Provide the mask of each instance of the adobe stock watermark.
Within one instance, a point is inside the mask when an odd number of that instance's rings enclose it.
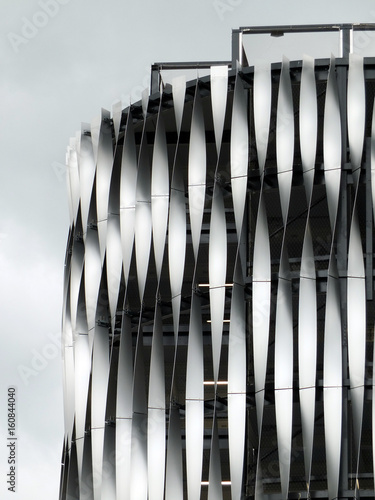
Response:
[[[11,32],[7,33],[7,37],[15,53],[18,53],[23,46],[28,44],[33,39],[37,36],[40,30],[47,26],[50,20],[56,16],[60,10],[60,6],[68,4],[71,0],[39,0],[38,3],[40,10],[36,11],[31,17],[32,18],[22,17],[21,20],[22,24],[20,33]]]
[[[243,3],[243,0],[213,0],[213,6],[220,20],[223,21],[226,14],[235,10],[235,8]]]
[[[31,358],[28,365],[21,364],[17,366],[18,373],[24,385],[28,386],[31,378],[38,376],[41,372],[45,370],[50,361],[61,355],[61,332],[54,334],[48,334],[48,337],[51,341],[38,350],[36,349],[31,349]]]
[[[62,182],[66,180],[67,170],[68,169],[67,165],[57,161],[54,161],[51,165],[52,168],[59,182]]]

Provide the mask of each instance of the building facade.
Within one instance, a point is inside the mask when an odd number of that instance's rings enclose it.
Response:
[[[240,47],[245,28],[234,32],[240,48],[234,51],[234,62],[212,64],[209,75],[187,83],[180,77],[165,86],[159,79],[158,67],[153,67],[153,92],[124,110],[118,105],[91,124],[85,124],[69,145],[67,157],[70,210],[70,230],[66,254],[63,329],[65,424],[60,499],[127,500],[217,500],[374,497],[374,463],[375,411],[373,394],[375,145],[375,58],[365,58],[344,48],[343,57],[276,62],[267,66],[247,66]]]

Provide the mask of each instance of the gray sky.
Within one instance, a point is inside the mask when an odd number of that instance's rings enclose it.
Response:
[[[68,224],[64,163],[67,143],[84,122],[88,122],[99,113],[101,107],[110,109],[115,100],[138,100],[144,87],[148,85],[150,64],[157,61],[227,60],[231,55],[231,28],[254,25],[360,22],[375,22],[375,7],[372,0],[314,0],[191,0],[187,1],[147,0],[132,1],[106,0],[0,0],[0,51],[1,55],[0,88],[1,117],[0,124],[0,306],[1,314],[0,393],[0,497],[4,499],[41,500],[57,500],[58,495],[63,426],[61,358],[58,346],[61,316],[63,265]],[[7,386],[17,386],[17,495],[8,492],[5,475],[9,471],[7,445]],[[360,43],[375,56],[373,38]],[[251,40],[246,44],[256,52],[260,46]],[[265,52],[274,49],[268,38]]]

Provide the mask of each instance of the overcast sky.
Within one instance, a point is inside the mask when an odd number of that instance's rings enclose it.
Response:
[[[148,85],[150,64],[157,61],[229,60],[231,56],[231,28],[255,25],[360,22],[375,22],[375,7],[372,0],[309,0],[168,0],[4,0],[0,0],[0,49],[1,59],[0,82],[0,305],[1,351],[0,356],[0,497],[5,500],[17,498],[24,500],[57,500],[58,496],[63,427],[62,385],[59,341],[61,318],[63,266],[68,223],[64,162],[67,143],[84,122],[89,122],[104,108],[110,109],[114,101],[121,100],[126,104],[139,99],[143,88]],[[5,474],[9,472],[6,425],[7,417],[7,389],[10,385],[17,388],[17,494],[8,493]],[[357,42],[375,55],[373,38]],[[262,45],[266,55],[280,39],[269,39]],[[247,42],[249,52],[256,53],[259,49],[255,42]],[[332,49],[326,45],[327,54],[318,54],[328,57]]]

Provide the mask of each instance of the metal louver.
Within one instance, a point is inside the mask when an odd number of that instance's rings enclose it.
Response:
[[[82,132],[70,143],[67,156],[70,227],[66,267],[63,319],[65,434],[60,500],[71,498],[101,500],[224,500],[300,498],[351,498],[355,495],[374,496],[373,453],[375,411],[373,405],[373,221],[375,201],[374,62],[353,54],[347,59],[315,60],[307,56],[301,61],[232,69],[223,64],[212,67],[210,75],[188,83],[179,79],[129,108],[103,112],[99,120],[82,126]]]

